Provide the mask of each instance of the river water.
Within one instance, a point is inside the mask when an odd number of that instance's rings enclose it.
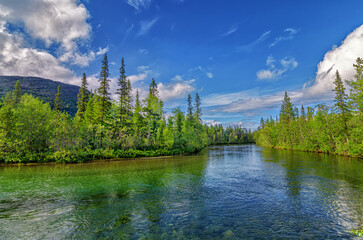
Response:
[[[358,159],[284,150],[276,150],[249,145],[237,146],[213,146],[195,155],[160,158],[128,160],[67,165],[8,166],[0,168],[0,239],[350,239],[355,238],[348,231],[363,228],[363,161]]]

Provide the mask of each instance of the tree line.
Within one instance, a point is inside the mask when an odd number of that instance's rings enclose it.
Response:
[[[362,157],[363,155],[363,58],[357,58],[356,62],[353,66],[356,73],[353,80],[346,81],[349,88],[349,94],[346,93],[346,88],[338,70],[336,72],[334,84],[335,99],[332,107],[322,104],[317,105],[315,108],[309,107],[306,110],[303,106],[299,109],[292,104],[286,91],[280,112],[279,118],[273,119],[272,117],[265,119],[261,119],[259,130],[253,134],[257,143],[264,146],[293,149],[316,152],[332,153]]]
[[[93,92],[89,91],[86,74],[84,72],[77,99],[77,112],[74,118],[62,110],[62,90],[60,85],[54,99],[53,108],[47,103],[31,95],[21,93],[21,87],[18,81],[13,92],[8,92],[0,103],[0,162],[81,162],[96,159],[105,159],[129,157],[157,156],[196,152],[211,144],[253,142],[252,133],[240,127],[229,127],[225,129],[221,126],[207,126],[202,123],[201,100],[197,92],[193,101],[189,93],[187,100],[187,113],[182,112],[180,108],[174,109],[170,116],[166,118],[156,82],[152,79],[147,97],[141,100],[137,91],[134,97],[132,93],[132,85],[126,75],[124,59],[122,57],[119,77],[117,84],[117,100],[112,100],[110,90],[110,84],[107,52],[103,57],[98,89]]]

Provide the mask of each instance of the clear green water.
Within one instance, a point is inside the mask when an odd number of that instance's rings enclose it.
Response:
[[[254,145],[222,146],[211,147],[197,155],[169,158],[100,162],[72,165],[9,166],[0,168],[0,239],[178,239],[346,239],[354,238],[348,231],[353,228],[363,228],[363,161],[356,159],[262,148]]]

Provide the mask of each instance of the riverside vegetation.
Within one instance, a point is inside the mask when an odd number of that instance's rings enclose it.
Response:
[[[321,104],[315,108],[309,107],[305,110],[304,106],[301,106],[300,113],[297,107],[292,104],[289,97],[286,92],[281,109],[279,119],[275,120],[271,117],[267,119],[261,119],[261,124],[258,130],[254,135],[257,144],[270,147],[309,151],[316,152],[332,153],[352,156],[363,157],[363,58],[358,58],[353,66],[356,72],[353,80],[347,81],[349,88],[349,94],[346,94],[343,81],[338,71],[336,71],[335,88],[335,99],[333,107]]]
[[[50,162],[81,162],[98,159],[159,156],[196,152],[208,145],[227,143],[244,143],[253,142],[252,133],[240,127],[229,127],[225,129],[220,125],[214,126],[203,125],[201,119],[202,114],[200,97],[196,93],[194,105],[189,94],[187,101],[187,113],[183,113],[179,108],[175,109],[170,116],[166,119],[162,101],[160,99],[156,82],[153,78],[146,99],[140,100],[138,91],[135,98],[132,94],[132,86],[125,73],[124,58],[121,62],[120,75],[118,80],[117,101],[111,100],[107,52],[102,61],[102,67],[99,79],[99,88],[93,93],[88,91],[87,75],[83,74],[82,83],[77,96],[77,112],[74,117],[63,111],[62,96],[62,90],[60,84],[51,109],[50,103],[46,103],[30,94],[22,94],[20,82],[16,83],[14,91],[7,93],[0,102],[0,162],[11,163]]]

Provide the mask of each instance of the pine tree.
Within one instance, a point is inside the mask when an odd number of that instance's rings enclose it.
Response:
[[[290,122],[288,121],[293,120],[294,116],[294,109],[293,105],[290,100],[290,98],[285,90],[285,93],[283,103],[281,107],[280,116],[280,120],[286,122]]]
[[[155,97],[159,97],[159,92],[156,84],[154,78],[152,78],[152,82],[149,87],[149,95],[151,95]]]
[[[128,124],[131,118],[132,112],[131,113],[132,107],[132,96],[131,91],[132,93],[131,85],[130,81],[127,78],[125,74],[125,69],[124,58],[122,58],[121,63],[119,80],[118,81],[118,86],[117,93],[119,96],[119,109],[120,121],[121,127],[123,127],[130,124]]]
[[[188,110],[187,117],[190,121],[192,119],[193,113],[192,99],[189,93],[188,96],[187,100],[188,106]]]
[[[346,114],[348,110],[348,108],[346,102],[347,97],[345,93],[345,88],[342,80],[338,71],[337,69],[336,74],[336,78],[334,82],[335,86],[335,89],[332,90],[336,93],[335,98],[335,103],[334,105],[337,111],[341,114],[341,118],[343,123],[345,133],[346,131],[347,133],[347,121]]]
[[[147,135],[148,145],[152,145],[156,143],[156,136],[157,130],[159,127],[159,123],[162,117],[162,112],[163,102],[157,97],[159,96],[157,86],[154,79],[152,79],[152,82],[149,87],[149,94],[147,98],[145,99],[146,105],[144,109],[145,114],[145,119],[147,130]]]
[[[87,124],[93,124],[95,122],[94,109],[94,97],[90,96],[87,103],[85,112],[84,113],[84,119]]]
[[[20,103],[22,92],[21,94],[21,90],[20,81],[18,80],[15,85],[15,88],[13,92],[13,99],[14,105],[15,107]]]
[[[201,119],[202,114],[201,107],[201,100],[198,94],[199,93],[196,93],[195,100],[195,116],[197,121],[199,122],[203,121]]]
[[[59,112],[60,110],[61,112],[62,107],[61,92],[61,87],[59,84],[57,88],[57,93],[55,94],[54,105],[54,110]]]
[[[106,52],[102,61],[102,67],[99,80],[100,85],[97,91],[98,92],[97,101],[97,112],[98,116],[97,116],[100,123],[104,124],[105,119],[111,108],[111,99],[109,91],[110,85],[109,72],[107,54]]]
[[[350,88],[349,100],[349,104],[352,109],[361,113],[363,113],[363,58],[357,58],[356,60],[356,64],[353,65],[356,71],[356,73],[354,77],[354,80],[348,81],[348,85],[352,88]]]
[[[81,119],[83,120],[84,118],[84,113],[85,113],[88,101],[89,95],[87,87],[88,85],[86,75],[84,72],[83,74],[81,86],[79,90],[79,92],[77,96],[77,110],[78,108],[76,115],[77,116]]]

